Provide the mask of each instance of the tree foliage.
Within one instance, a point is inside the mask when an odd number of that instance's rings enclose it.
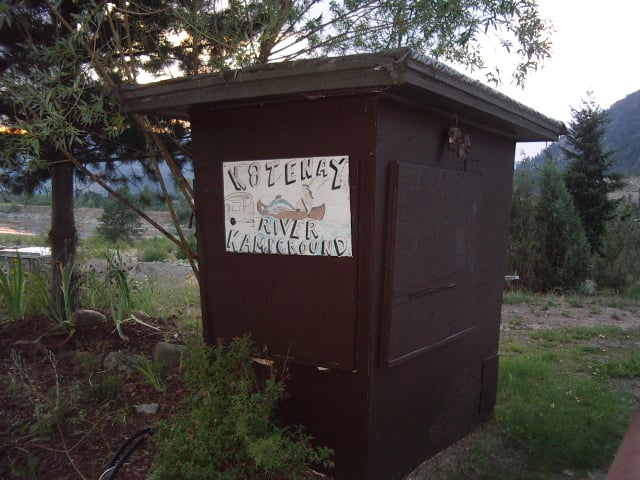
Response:
[[[537,177],[530,159],[524,159],[514,177],[514,186],[513,191],[507,268],[509,273],[517,272],[520,278],[521,283],[530,288],[534,283],[536,259],[537,252],[536,245],[537,240],[535,228],[535,207],[538,194]]]
[[[20,174],[47,171],[52,161],[71,162],[79,173],[104,187],[113,197],[119,193],[104,177],[114,171],[115,159],[132,159],[142,162],[145,171],[156,177],[175,224],[177,235],[167,231],[125,198],[120,199],[185,251],[197,275],[197,259],[179,222],[160,164],[166,164],[179,193],[191,210],[194,206],[192,186],[183,173],[183,165],[190,159],[188,126],[181,123],[122,113],[112,93],[120,82],[139,82],[142,76],[174,76],[176,71],[186,74],[208,73],[265,62],[336,53],[361,52],[406,45],[438,58],[471,68],[487,68],[489,78],[498,82],[499,76],[484,60],[480,46],[482,39],[492,35],[517,62],[513,76],[518,83],[550,55],[549,24],[541,18],[534,0],[376,0],[350,0],[325,2],[317,0],[136,0],[105,2],[101,0],[11,0],[0,4],[0,116],[0,123],[24,135],[14,135],[0,147],[5,170]]]
[[[509,266],[520,274],[522,285],[535,291],[567,291],[575,288],[589,276],[591,260],[590,249],[577,212],[567,191],[562,175],[551,158],[548,157],[538,175],[533,175],[530,165],[525,165],[515,179],[509,254]]]
[[[565,290],[574,288],[588,278],[590,272],[591,256],[589,245],[578,214],[567,190],[561,173],[550,158],[543,166],[540,179],[540,196],[535,207],[535,235],[537,239],[536,247],[537,251],[535,268],[536,278],[535,289],[544,291]]]
[[[132,210],[120,201],[116,199],[109,199],[104,202],[103,212],[99,219],[99,223],[96,230],[103,237],[113,243],[123,242],[131,244],[134,239],[140,236],[142,230],[139,216]],[[119,187],[118,192],[119,196],[131,201],[134,199],[126,187]]]
[[[599,256],[597,260],[597,279],[598,285],[604,288],[609,288],[617,292],[622,292],[632,284],[640,279],[640,212],[636,203],[626,200],[618,205],[615,216],[607,223],[604,232]]]
[[[573,118],[569,126],[567,137],[568,147],[563,150],[570,162],[566,175],[566,183],[580,217],[591,248],[595,252],[599,251],[606,223],[611,217],[615,209],[615,201],[608,198],[608,194],[621,187],[622,183],[619,175],[611,171],[611,152],[604,149],[603,140],[607,120],[606,114],[595,102],[589,93],[588,99],[583,101],[580,109],[572,109]]]

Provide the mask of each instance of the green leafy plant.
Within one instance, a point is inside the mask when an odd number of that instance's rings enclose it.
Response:
[[[38,306],[38,310],[42,311],[52,319],[56,324],[56,328],[65,332],[72,329],[71,320],[73,314],[72,289],[74,285],[73,279],[75,267],[74,263],[64,265],[60,262],[56,264],[60,271],[60,284],[58,290],[54,292],[52,297],[50,290],[49,282],[41,276],[37,276],[33,277],[34,283],[34,288],[35,302]]]
[[[275,410],[285,393],[285,386],[272,374],[265,380],[259,380],[253,360],[258,350],[247,336],[233,341],[226,345],[220,344],[214,347],[192,345],[185,359],[185,380],[193,393],[188,400],[188,408],[163,426],[158,433],[160,450],[154,472],[155,478],[247,480],[270,479],[299,479],[310,464],[319,464],[329,468],[332,451],[327,448],[313,446],[311,437],[300,427],[290,428],[279,425],[274,417]]]
[[[157,327],[150,325],[131,313],[133,306],[132,286],[120,253],[116,250],[105,253],[104,256],[107,262],[107,276],[106,283],[110,313],[115,325],[117,333],[122,339],[128,340],[121,327],[125,322],[132,321],[154,330],[159,331]]]
[[[7,272],[0,268],[0,295],[3,299],[8,312],[9,317],[14,320],[18,320],[24,318],[25,310],[25,275],[23,269],[22,260],[18,254],[16,259],[12,260]]]
[[[135,366],[136,370],[141,374],[145,381],[157,391],[161,392],[166,389],[166,384],[159,367],[152,361],[146,357],[141,357],[142,359],[140,363]]]
[[[104,256],[107,262],[107,288],[109,305],[111,316],[115,324],[116,329],[120,337],[126,339],[121,327],[122,323],[125,319],[125,315],[130,311],[132,306],[131,293],[131,288],[127,274],[120,254],[118,250],[105,253]]]

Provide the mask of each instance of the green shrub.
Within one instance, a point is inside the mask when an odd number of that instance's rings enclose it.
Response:
[[[153,247],[142,251],[141,261],[145,262],[149,262],[164,261],[168,258],[166,252],[159,248]]]
[[[256,346],[246,337],[213,347],[192,346],[185,360],[185,380],[193,392],[186,409],[163,426],[158,433],[160,450],[156,462],[153,478],[244,480],[272,479],[299,479],[309,464],[320,464],[329,467],[331,451],[326,448],[313,448],[310,438],[301,427],[291,428],[280,426],[274,418],[274,413],[285,392],[284,385],[272,375],[260,381],[251,358],[257,354]]]

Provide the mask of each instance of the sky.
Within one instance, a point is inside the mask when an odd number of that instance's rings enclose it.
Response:
[[[506,83],[496,89],[501,92],[549,117],[567,124],[571,121],[571,107],[579,108],[588,91],[592,91],[594,100],[605,110],[615,102],[640,89],[640,62],[636,51],[640,45],[640,0],[538,0],[539,10],[543,18],[551,19],[555,32],[552,37],[552,56],[541,69],[529,76],[524,89]],[[516,159],[520,158],[523,152],[532,156],[544,147],[544,143],[517,144]]]

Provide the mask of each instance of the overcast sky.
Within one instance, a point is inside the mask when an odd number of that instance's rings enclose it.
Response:
[[[640,0],[537,0],[542,16],[551,20],[556,31],[552,38],[553,44],[552,57],[543,68],[529,77],[524,90],[514,85],[503,85],[497,90],[554,119],[568,123],[571,119],[571,107],[580,107],[581,99],[586,98],[586,91],[592,91],[596,102],[605,109],[615,102],[640,89],[640,62],[637,51],[640,46]],[[544,144],[529,145],[519,144],[516,157],[520,157],[520,151],[524,149],[527,154],[535,154]]]

